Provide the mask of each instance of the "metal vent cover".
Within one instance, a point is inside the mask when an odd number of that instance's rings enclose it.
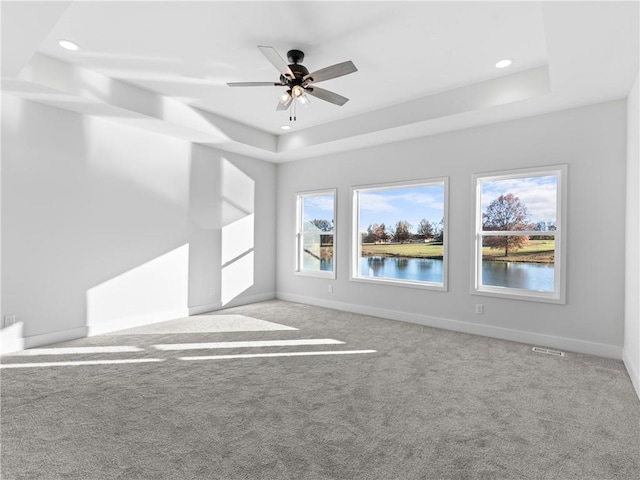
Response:
[[[564,352],[556,350],[549,349],[541,347],[533,347],[532,350],[533,351],[537,353],[541,353],[550,355],[559,356],[565,356]]]

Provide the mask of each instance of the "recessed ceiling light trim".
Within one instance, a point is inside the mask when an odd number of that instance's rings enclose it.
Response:
[[[290,126],[286,125],[282,125],[280,128],[283,130],[290,130],[291,128]]]
[[[79,46],[75,43],[71,41],[63,39],[62,39],[58,41],[59,46],[67,50],[71,51],[75,51],[79,50]]]
[[[513,59],[506,58],[506,59],[499,60],[495,65],[495,67],[499,69],[506,68],[512,65],[514,61],[513,60]]]

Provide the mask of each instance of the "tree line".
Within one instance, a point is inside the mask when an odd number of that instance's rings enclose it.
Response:
[[[376,224],[378,223],[371,224],[367,227],[367,231],[362,233],[362,243],[386,243],[390,241],[398,243],[405,243],[417,240],[427,241],[442,242],[444,233],[444,218],[438,222],[431,222],[426,219],[422,219],[417,226],[415,234],[411,231],[413,227],[407,220],[400,220],[392,227],[387,227],[384,223]]]
[[[500,196],[491,202],[483,213],[483,231],[536,231],[543,232],[556,230],[556,225],[552,222],[529,223],[530,214],[526,206],[518,197],[509,193]],[[366,231],[361,233],[361,243],[386,243],[390,242],[403,243],[419,240],[423,241],[442,242],[444,234],[444,218],[437,222],[430,221],[424,218],[417,225],[415,232],[412,232],[413,227],[407,220],[398,220],[394,226],[390,227],[382,223],[369,224]],[[513,236],[484,236],[483,245],[493,249],[503,249],[505,256],[527,245],[529,241],[529,236],[523,235]],[[313,219],[305,226],[308,230],[324,232],[332,232],[334,228],[334,220]],[[333,236],[324,234],[321,243],[333,243]],[[555,239],[553,235],[542,235],[536,238],[545,239]]]

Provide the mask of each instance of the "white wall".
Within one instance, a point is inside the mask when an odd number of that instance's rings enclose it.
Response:
[[[237,156],[144,130],[120,125],[107,119],[85,116],[5,95],[3,99],[2,256],[2,315],[14,314],[23,327],[26,347],[177,317],[232,304],[273,297],[275,189],[276,166],[257,160]],[[244,228],[232,231],[248,251],[236,253],[243,259],[239,268],[235,256],[226,267],[220,263],[223,231],[241,220]],[[220,279],[229,267],[235,268],[234,291],[223,293]]]
[[[625,168],[626,151],[625,134],[626,110],[624,100],[530,118],[282,165],[278,165],[278,242],[277,297],[402,320],[617,358],[621,358],[623,341]],[[558,305],[470,295],[472,224],[472,174],[554,164],[568,164],[567,279],[567,304]],[[449,245],[449,291],[444,293],[392,286],[373,285],[349,281],[351,207],[350,186],[442,176],[450,176]],[[337,280],[294,276],[295,191],[338,188],[337,235]],[[475,303],[485,304],[485,315],[474,314]],[[334,293],[327,293],[330,282],[334,287]]]
[[[623,359],[638,395],[640,398],[640,251],[640,149],[639,145],[640,115],[639,75],[636,80],[627,100],[627,158],[626,211],[626,264],[625,287],[625,314]]]

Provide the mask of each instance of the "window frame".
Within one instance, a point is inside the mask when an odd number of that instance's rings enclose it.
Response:
[[[449,177],[430,178],[373,184],[353,186],[351,190],[352,208],[352,247],[350,251],[350,281],[371,284],[404,287],[444,292],[448,291],[448,260],[449,244],[448,240],[449,210]],[[363,191],[368,191],[436,185],[442,184],[444,188],[443,229],[443,276],[442,283],[415,281],[377,277],[367,277],[359,276],[360,267],[361,249],[359,226],[359,194]]]
[[[474,194],[472,200],[473,204],[472,230],[473,234],[472,249],[471,294],[477,295],[547,303],[566,304],[566,253],[567,243],[566,236],[567,188],[567,165],[563,164],[477,174],[473,175],[472,185]],[[491,181],[548,176],[557,175],[556,208],[556,231],[482,231],[482,181]],[[482,259],[482,237],[487,236],[554,236],[554,292],[546,292],[516,288],[485,285],[481,285]]]
[[[296,192],[296,222],[295,245],[294,275],[331,279],[336,279],[337,259],[336,253],[337,253],[337,188]],[[333,233],[323,233],[323,235],[333,235],[333,271],[321,270],[305,270],[303,267],[302,252],[304,229],[303,208],[303,201],[304,197],[322,196],[325,195],[333,195]]]

